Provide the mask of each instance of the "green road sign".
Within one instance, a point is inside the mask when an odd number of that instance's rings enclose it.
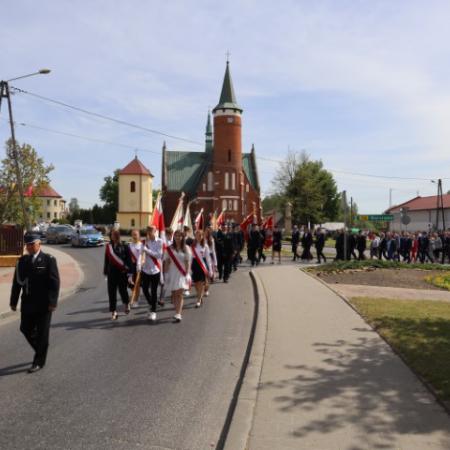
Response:
[[[359,215],[358,214],[357,219],[363,221],[370,221],[377,222],[375,221],[388,222],[393,221],[394,217],[393,215],[389,214],[373,214],[371,215]]]

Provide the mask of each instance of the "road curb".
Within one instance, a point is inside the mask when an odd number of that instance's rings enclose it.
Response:
[[[242,370],[240,379],[238,383],[234,401],[231,409],[223,444],[219,444],[218,448],[225,450],[247,450],[248,440],[251,432],[259,389],[266,344],[268,319],[268,306],[266,293],[260,278],[257,273],[251,270],[250,275],[254,289],[255,309],[254,321],[247,351]]]
[[[437,394],[432,385],[431,385],[414,369],[409,365],[401,353],[388,342],[385,337],[380,334],[363,316],[351,302],[349,298],[337,291],[330,285],[325,282],[325,281],[303,269],[300,269],[306,274],[320,283],[334,293],[350,307],[367,325],[370,328],[378,335],[391,350],[415,376],[434,398],[435,400],[446,412],[450,417],[450,403],[440,399]]]
[[[74,265],[75,269],[78,273],[78,279],[71,287],[60,292],[58,303],[63,301],[77,292],[81,284],[83,283],[85,275],[80,265],[77,260],[68,254],[60,250],[52,248],[49,250],[48,246],[44,247],[44,251],[54,256],[58,261],[59,257],[58,254],[62,254],[64,259],[67,259]],[[0,314],[0,324],[7,319],[16,319],[20,317],[20,312],[14,311],[6,311]]]

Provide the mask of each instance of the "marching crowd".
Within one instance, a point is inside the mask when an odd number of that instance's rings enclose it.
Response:
[[[227,284],[232,273],[236,270],[241,261],[241,252],[244,247],[244,235],[239,225],[221,224],[215,232],[210,226],[203,230],[199,229],[194,232],[188,227],[178,230],[166,229],[164,238],[157,236],[157,229],[153,226],[149,226],[146,231],[146,236],[142,239],[138,230],[132,230],[130,243],[121,242],[120,230],[113,230],[105,251],[104,274],[107,278],[109,305],[112,320],[118,320],[117,303],[117,292],[119,292],[124,308],[125,314],[129,314],[132,307],[138,304],[141,290],[149,306],[148,320],[157,321],[157,306],[164,306],[165,298],[170,297],[175,309],[174,323],[181,322],[185,294],[194,288],[196,297],[196,308],[202,307],[209,294],[209,286],[217,278]]]

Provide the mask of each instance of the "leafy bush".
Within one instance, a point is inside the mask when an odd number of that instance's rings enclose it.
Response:
[[[450,272],[446,272],[448,273],[443,273],[442,275],[438,275],[432,276],[432,275],[425,277],[425,281],[435,286],[446,289],[446,290],[450,290]]]

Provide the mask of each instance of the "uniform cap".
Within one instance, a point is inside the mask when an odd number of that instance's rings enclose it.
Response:
[[[32,233],[26,233],[24,237],[25,244],[31,244],[35,242],[40,240],[40,236],[38,234]]]

